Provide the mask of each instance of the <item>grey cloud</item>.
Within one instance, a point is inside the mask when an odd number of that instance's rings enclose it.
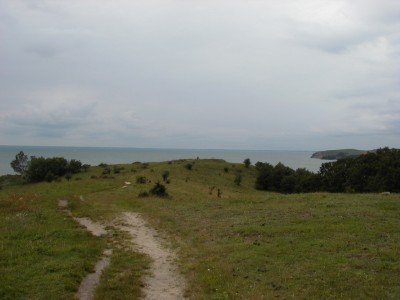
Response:
[[[0,29],[7,42],[0,45],[0,144],[44,144],[107,145],[202,148],[248,148],[303,149],[339,145],[357,147],[365,146],[373,140],[392,145],[399,145],[395,138],[398,133],[398,111],[392,107],[399,101],[398,79],[400,74],[396,67],[400,58],[395,7],[396,1],[343,1],[339,2],[323,1],[270,1],[266,2],[230,1],[207,2],[196,5],[173,1],[121,1],[117,4],[106,1],[91,2],[74,0],[69,2],[41,1],[13,1],[0,3]],[[346,9],[339,7],[336,14],[336,4],[343,4]]]
[[[46,58],[55,56],[55,55],[60,52],[54,47],[50,45],[36,45],[25,48],[27,51],[38,55],[39,56],[44,57]]]

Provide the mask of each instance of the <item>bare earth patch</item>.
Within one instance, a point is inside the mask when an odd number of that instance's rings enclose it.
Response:
[[[85,277],[81,283],[77,293],[76,298],[80,300],[89,300],[93,299],[94,293],[95,290],[100,281],[100,277],[102,272],[109,264],[112,253],[112,249],[108,249],[103,252],[103,254],[101,258],[96,264],[94,268],[95,272],[89,274]],[[73,217],[72,213],[68,208],[68,200],[59,200],[58,204],[61,209],[69,216],[73,218],[78,223],[83,226],[91,233],[95,236],[99,236],[103,235],[107,233],[104,226],[101,224],[93,221],[88,218],[81,218]]]
[[[72,213],[71,212],[68,208],[68,200],[59,200],[58,204],[60,208],[62,208],[66,214],[70,216],[77,222],[84,227],[95,236],[101,236],[106,234],[105,226],[99,223],[93,221],[88,218],[85,217],[81,218],[77,217],[73,217]]]
[[[144,279],[145,285],[143,289],[145,299],[149,299],[153,300],[158,299],[184,299],[185,282],[183,278],[179,273],[174,263],[176,256],[171,250],[163,246],[154,229],[150,228],[139,214],[131,212],[122,213],[122,224],[115,225],[120,229],[129,233],[133,243],[137,250],[149,256],[152,261],[150,272]],[[76,295],[77,299],[84,300],[93,299],[95,289],[99,283],[102,271],[109,265],[112,250],[105,250],[102,257],[95,265],[95,272],[87,275],[82,282]],[[107,233],[104,225],[95,222],[87,218],[80,218],[74,217],[68,207],[68,200],[59,200],[58,205],[63,211],[95,236],[101,236]]]
[[[135,247],[141,252],[149,256],[153,260],[149,275],[144,278],[145,285],[144,289],[145,299],[183,299],[184,297],[185,282],[181,275],[178,272],[174,263],[175,255],[170,249],[165,248],[157,237],[157,233],[154,229],[150,228],[139,214],[130,212],[123,213],[122,219],[123,225],[117,226],[122,230],[127,231],[131,236]]]
[[[110,257],[113,251],[109,249],[103,252],[103,255],[100,260],[96,263],[95,268],[95,272],[87,275],[81,283],[76,295],[77,299],[82,300],[88,300],[93,299],[95,289],[100,281],[100,277],[102,272],[110,263]]]

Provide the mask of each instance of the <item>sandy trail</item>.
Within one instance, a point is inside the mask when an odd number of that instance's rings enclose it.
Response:
[[[77,299],[82,300],[91,300],[94,296],[94,292],[100,281],[101,274],[104,269],[109,265],[112,253],[112,249],[108,249],[103,252],[102,256],[96,264],[94,268],[94,273],[91,273],[86,276],[81,283],[77,293],[75,295]],[[104,226],[101,224],[93,221],[88,218],[81,218],[73,217],[72,212],[68,208],[68,200],[59,200],[58,205],[67,215],[71,217],[77,222],[81,225],[85,227],[89,232],[95,236],[99,236],[103,235],[107,233]]]
[[[60,208],[62,208],[66,214],[73,218],[74,220],[84,227],[95,236],[101,236],[106,234],[105,226],[99,223],[93,221],[88,218],[84,217],[74,217],[71,212],[67,207],[68,207],[68,200],[59,200],[58,204]]]
[[[162,245],[157,237],[157,233],[154,229],[150,228],[139,214],[130,212],[123,213],[122,219],[123,225],[118,225],[119,229],[126,231],[131,235],[133,243],[139,251],[149,256],[153,260],[149,275],[144,278],[145,284],[144,290],[145,299],[183,299],[184,297],[185,282],[174,264],[175,255],[171,250],[164,247]]]
[[[103,252],[103,255],[100,260],[96,263],[95,268],[95,272],[89,274],[85,277],[81,283],[77,293],[76,294],[76,298],[80,300],[89,300],[93,299],[95,289],[99,284],[102,271],[110,264],[110,257],[113,251],[109,249]]]
[[[163,299],[167,300],[174,299],[184,299],[185,282],[182,276],[178,272],[174,263],[175,255],[171,250],[163,246],[154,229],[150,228],[139,214],[131,212],[122,213],[122,218],[120,224],[116,225],[119,229],[128,232],[136,249],[150,257],[152,261],[150,272],[144,279],[145,285],[143,289],[145,299],[154,300]],[[102,258],[95,264],[95,272],[87,275],[82,282],[76,295],[77,299],[84,300],[93,299],[94,292],[100,280],[101,273],[109,264],[112,250],[104,250]],[[68,200],[59,200],[58,205],[68,215],[94,235],[99,236],[106,234],[105,226],[99,223],[94,222],[88,218],[82,218],[74,217],[68,207]]]

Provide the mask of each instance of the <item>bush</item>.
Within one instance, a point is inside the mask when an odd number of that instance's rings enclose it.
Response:
[[[229,168],[228,167],[224,167],[224,172],[227,173],[229,172]]]
[[[86,172],[90,169],[90,165],[88,164],[83,164],[82,167],[83,171]]]
[[[66,180],[69,181],[71,180],[72,176],[72,174],[71,173],[67,173],[65,176]]]
[[[241,174],[237,174],[235,177],[234,182],[237,186],[241,186],[240,185],[242,181],[242,176]]]
[[[25,174],[25,179],[29,182],[39,182],[47,179],[46,178],[47,174],[52,174],[56,177],[61,177],[65,175],[68,171],[68,167],[69,165],[68,161],[64,158],[60,157],[46,158],[41,157],[37,158],[36,157],[32,157],[28,165],[28,168]]]
[[[152,195],[160,197],[164,197],[168,196],[168,194],[164,185],[159,182],[158,182],[150,189],[149,193]]]
[[[251,162],[249,158],[246,158],[243,163],[244,163],[245,167],[248,168],[249,168],[249,167],[251,164]]]
[[[111,173],[111,168],[107,165],[103,168],[102,175],[110,175]]]
[[[149,195],[150,194],[146,191],[141,191],[138,195],[138,197],[143,198],[144,197],[148,197]]]
[[[80,172],[82,168],[82,163],[80,161],[73,159],[69,162],[68,167],[68,172],[75,174]]]
[[[192,170],[193,168],[193,164],[191,163],[189,163],[185,165],[185,168],[188,170]]]
[[[170,173],[167,169],[166,171],[163,171],[162,176],[164,182],[168,182],[167,181],[169,177]]]
[[[116,165],[115,166],[114,164],[113,169],[114,174],[118,174],[122,171],[120,170],[124,170],[124,168],[120,166]]]
[[[144,176],[137,176],[136,179],[136,183],[141,184],[146,184],[147,182],[147,178]]]
[[[44,180],[48,182],[50,182],[54,181],[57,177],[50,171],[49,170],[45,176]]]

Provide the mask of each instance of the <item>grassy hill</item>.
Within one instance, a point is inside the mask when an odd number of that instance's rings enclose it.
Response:
[[[336,194],[322,193],[285,195],[254,190],[255,173],[254,167],[246,168],[241,164],[233,164],[220,160],[181,160],[173,162],[119,165],[124,168],[117,174],[102,176],[102,167],[93,167],[86,173],[75,174],[71,181],[4,186],[0,192],[0,298],[72,298],[84,276],[91,271],[106,245],[113,245],[114,251],[110,266],[104,273],[96,295],[97,299],[132,299],[140,296],[141,276],[146,273],[149,263],[147,258],[123,244],[123,232],[113,229],[112,234],[105,237],[92,237],[57,207],[58,199],[68,199],[74,216],[86,216],[101,222],[110,221],[124,211],[140,212],[155,229],[170,242],[178,254],[180,270],[189,282],[186,294],[195,299],[223,299],[230,298],[251,299],[272,298],[375,298],[398,299],[400,295],[399,281],[400,269],[400,194]],[[170,173],[170,183],[166,185],[170,198],[138,197],[139,193],[150,189],[167,169]],[[234,182],[237,173],[243,175],[241,185],[237,186]],[[138,176],[145,176],[148,182],[144,184],[135,183]],[[193,164],[192,171],[185,167],[188,163]],[[122,189],[127,180],[133,183]]]
[[[337,150],[328,150],[316,152],[312,154],[311,158],[315,158],[329,160],[335,160],[348,157],[352,157],[361,155],[366,153],[369,152],[364,150],[350,149],[339,149]]]

